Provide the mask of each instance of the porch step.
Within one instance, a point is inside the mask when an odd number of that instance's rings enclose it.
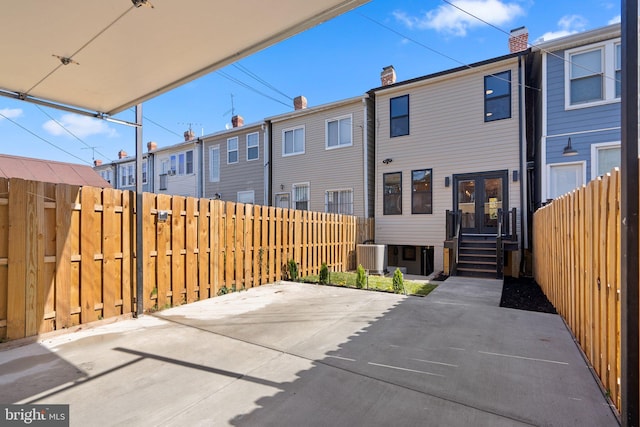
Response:
[[[495,236],[481,235],[463,235],[461,237],[458,255],[457,271],[457,275],[461,276],[491,278],[496,278],[497,274],[497,253]]]

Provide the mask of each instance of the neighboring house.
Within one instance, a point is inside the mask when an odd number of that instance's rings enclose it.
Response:
[[[58,184],[65,184],[83,186],[83,185],[102,188],[109,188],[113,187],[97,173],[90,166],[39,159],[22,157],[0,154],[0,177],[5,178],[14,178]]]
[[[612,25],[538,44],[535,49],[542,61],[542,106],[539,169],[539,193],[536,198],[537,206],[572,190],[620,165],[621,75],[621,55],[620,24]]]
[[[265,124],[262,122],[245,126],[243,117],[235,115],[232,119],[232,128],[227,130],[208,135],[202,137],[204,164],[202,180],[204,190],[203,197],[229,201],[264,205],[268,204],[266,185],[268,181],[266,153],[268,150],[265,143]]]
[[[149,151],[153,156],[153,188],[155,193],[197,197],[202,197],[202,173],[201,169],[202,149],[202,142],[200,138],[196,138],[191,130],[184,133],[185,141],[168,147],[160,148],[156,148]]]
[[[373,192],[368,189],[373,185],[372,176],[366,172],[371,161],[367,157],[373,155],[373,140],[367,138],[366,118],[369,102],[367,97],[356,97],[306,109],[306,99],[298,96],[294,101],[295,111],[265,119],[269,129],[271,161],[271,204],[278,207],[354,215],[361,217],[369,217],[373,207]],[[366,144],[367,139],[371,141],[371,145]]]
[[[524,39],[519,46],[513,46],[511,54],[477,63],[397,83],[393,67],[386,67],[381,76],[382,86],[368,92],[375,101],[375,195],[375,242],[387,245],[388,265],[405,268],[407,273],[424,275],[450,268],[453,274],[497,277],[501,275],[502,255],[508,268],[507,273],[518,275],[523,238],[527,231],[526,184],[527,174],[527,114],[534,114],[532,103],[525,104],[525,98],[538,90],[529,86],[530,52],[526,48],[527,34],[525,28],[512,31],[512,38]],[[475,253],[463,256],[463,242],[472,239],[479,240],[493,247],[491,256]],[[462,213],[458,217],[462,235],[445,245],[447,238],[447,211]],[[501,234],[510,244],[505,255],[500,247],[496,252],[497,236]],[[503,220],[503,230],[498,231],[499,220]],[[505,225],[516,216],[516,224]]]
[[[126,155],[128,154],[123,150],[118,151],[118,159],[108,163],[104,163],[100,160],[95,160],[93,169],[114,188],[119,189],[132,191],[136,191],[136,175],[135,166],[136,162],[135,157]],[[152,171],[149,167],[151,162],[149,161],[150,153],[144,153],[142,163],[143,191],[148,192],[153,192],[152,180],[150,178]],[[155,143],[150,142],[147,147],[154,147]]]

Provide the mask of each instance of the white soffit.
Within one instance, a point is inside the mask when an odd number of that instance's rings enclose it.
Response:
[[[153,6],[134,7],[132,0],[21,0],[7,2],[1,7],[3,23],[0,27],[0,93],[10,96],[37,99],[96,112],[112,115],[222,67],[365,3],[370,0],[237,0],[231,1],[203,0],[150,0]],[[60,58],[70,58],[68,64],[64,66]]]

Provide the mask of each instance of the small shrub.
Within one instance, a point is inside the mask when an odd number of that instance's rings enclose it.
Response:
[[[366,275],[365,270],[361,264],[359,264],[356,271],[356,287],[361,290],[364,286],[366,282]]]
[[[404,290],[403,275],[399,268],[397,268],[394,273],[392,281],[392,284],[394,293],[404,293]]]
[[[298,279],[298,267],[296,262],[293,258],[288,261],[288,276],[289,280],[293,281],[297,281]]]
[[[325,285],[329,284],[329,272],[328,267],[326,263],[322,263],[319,274],[319,283]]]

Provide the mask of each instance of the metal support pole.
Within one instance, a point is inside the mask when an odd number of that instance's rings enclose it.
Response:
[[[143,198],[142,155],[142,140],[143,136],[142,131],[142,103],[135,106],[136,123],[140,126],[136,127],[136,187],[136,234],[135,239],[136,253],[136,303],[135,314],[137,318],[143,315],[143,293],[144,285],[143,281],[144,275],[143,273],[144,259],[143,223],[143,210],[142,212]]]
[[[639,316],[638,306],[639,302],[638,284],[639,280],[639,244],[638,237],[639,221],[638,217],[639,203],[638,130],[638,5],[637,0],[622,0],[621,27],[622,47],[621,148],[621,376],[622,426],[640,426],[639,407]]]

